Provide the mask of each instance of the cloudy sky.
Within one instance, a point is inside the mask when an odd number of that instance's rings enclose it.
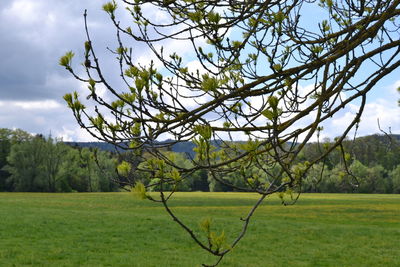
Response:
[[[71,50],[76,52],[77,56],[82,58],[83,44],[85,40],[83,24],[83,12],[87,8],[89,16],[91,34],[99,57],[107,67],[110,77],[118,76],[117,70],[112,66],[112,57],[105,47],[116,47],[114,37],[116,32],[111,25],[108,16],[100,8],[105,1],[91,0],[82,1],[78,0],[2,0],[0,6],[0,128],[20,128],[32,133],[52,134],[65,140],[84,141],[93,140],[89,135],[79,128],[72,115],[61,97],[68,92],[85,90],[86,86],[74,80],[58,63],[59,58],[67,51]],[[377,121],[379,117],[381,127],[387,131],[390,127],[393,133],[400,133],[400,109],[397,104],[399,97],[396,88],[400,86],[400,70],[397,70],[384,80],[378,84],[371,94],[362,119],[359,135],[365,135],[379,132]],[[342,111],[330,124],[325,126],[325,136],[334,137],[340,134],[341,125],[351,119],[356,109],[356,105],[350,105],[347,109]],[[149,56],[143,47],[135,47],[140,53],[137,60],[142,61],[148,60]],[[170,47],[175,47],[171,42]]]

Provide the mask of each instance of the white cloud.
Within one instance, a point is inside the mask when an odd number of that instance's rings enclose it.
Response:
[[[376,88],[376,90],[385,90],[386,94],[382,93],[382,97],[374,99],[370,99],[365,106],[358,129],[357,136],[362,136],[380,133],[378,123],[378,119],[382,130],[389,132],[389,130],[393,133],[400,133],[400,108],[397,103],[397,100],[400,96],[397,92],[396,88],[400,85],[400,81],[396,81],[393,85],[388,88]],[[324,123],[324,129],[323,136],[332,138],[340,135],[347,126],[354,118],[359,109],[359,104],[350,103],[345,109],[334,116],[333,120],[327,123]],[[354,129],[349,134],[351,137],[354,133]]]
[[[378,99],[377,101],[370,103],[366,104],[364,111],[362,115],[361,120],[358,131],[358,134],[361,136],[379,132],[378,119],[382,130],[387,131],[391,129],[394,134],[400,132],[400,108],[397,106],[395,101],[389,101],[385,99]],[[354,106],[350,107],[351,110],[347,112],[340,118],[335,119],[332,123],[333,128],[340,127],[347,124],[351,121],[355,114],[354,112],[357,106],[353,105]]]
[[[46,100],[42,101],[20,101],[10,102],[9,105],[14,105],[23,109],[30,110],[49,110],[59,108],[62,106],[61,104],[53,100]]]
[[[4,16],[8,16],[14,18],[17,23],[26,23],[26,24],[35,22],[39,20],[40,8],[40,3],[32,1],[26,0],[20,0],[18,1],[13,1],[9,7],[3,10],[2,15]]]
[[[52,135],[62,139],[64,141],[76,141],[85,142],[96,141],[88,132],[82,129],[68,125],[70,126],[64,126],[59,129],[54,129],[56,130],[52,131]]]
[[[42,101],[0,101],[0,123],[1,127],[12,129],[20,128],[33,134],[42,134],[46,135],[50,134],[54,137],[61,137],[67,141],[89,141],[95,139],[78,126],[70,110],[64,105],[52,100],[44,100]]]
[[[63,106],[59,103],[53,100],[45,100],[41,101],[0,101],[0,106],[6,106],[11,109],[15,108],[19,108],[25,110],[49,110],[56,109],[61,107]]]

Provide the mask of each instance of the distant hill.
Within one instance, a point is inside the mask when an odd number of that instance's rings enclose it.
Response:
[[[66,144],[73,147],[90,148],[97,148],[101,150],[113,152],[119,151],[123,151],[122,149],[117,147],[112,144],[111,144],[104,142],[63,142]],[[174,152],[187,154],[191,157],[195,156],[193,149],[196,145],[192,142],[187,141],[185,142],[180,142],[173,145],[172,146],[170,150]],[[217,147],[219,147],[218,142],[214,142],[213,145]]]
[[[115,152],[122,149],[117,149],[114,145],[104,142],[64,142],[68,145],[74,147],[78,147],[97,148],[106,151]],[[185,153],[194,158],[194,153],[193,149],[195,146],[193,142],[190,142],[181,142],[173,145],[170,151],[176,152]],[[372,135],[359,137],[356,140],[359,142],[367,141],[366,140],[379,143],[384,142],[386,143],[389,140],[387,136],[380,134],[376,134]],[[392,134],[391,137],[395,140],[400,142],[400,134]],[[219,147],[220,142],[214,142],[213,145]]]
[[[66,144],[73,147],[88,148],[97,148],[104,151],[116,152],[117,150],[117,149],[114,145],[104,142],[63,142]]]
[[[63,142],[66,144],[73,147],[90,148],[97,148],[101,150],[108,151],[112,152],[123,151],[123,149],[117,147],[112,144],[111,144],[104,142]],[[173,144],[171,151],[175,152],[186,153],[194,157],[194,153],[193,148],[195,147],[194,143],[190,142],[181,142],[174,145]]]

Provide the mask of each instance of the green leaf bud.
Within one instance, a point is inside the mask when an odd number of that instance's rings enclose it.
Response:
[[[199,223],[200,229],[208,234],[210,232],[211,224],[212,221],[211,218],[206,218],[204,219]]]
[[[113,2],[107,2],[107,3],[102,6],[104,7],[102,7],[104,11],[110,14],[113,14],[115,11],[117,7],[117,5],[115,1],[111,1]]]
[[[272,121],[275,117],[275,115],[273,111],[266,109],[260,113],[262,114],[262,115],[268,119]]]
[[[67,69],[70,68],[71,61],[74,56],[74,53],[71,51],[67,51],[65,55],[61,57],[59,61],[59,65],[66,67]]]
[[[91,44],[90,41],[86,41],[85,44],[85,50],[86,54],[88,54],[91,48]]]
[[[141,199],[145,199],[149,198],[147,194],[146,189],[143,183],[141,182],[136,182],[135,186],[132,189],[131,187],[131,191],[134,197],[137,198]]]
[[[89,81],[89,85],[93,88],[95,87],[96,82],[92,79],[90,77]]]
[[[125,161],[122,161],[117,167],[118,174],[122,176],[127,177],[129,174],[131,170],[131,164]]]
[[[271,96],[270,98],[269,96],[268,102],[272,109],[275,110],[277,109],[278,103],[279,101],[277,97],[275,96]]]
[[[216,90],[219,86],[219,84],[218,79],[214,77],[211,77],[207,74],[205,74],[202,76],[203,80],[201,84],[202,89],[206,92],[212,91],[216,91]]]

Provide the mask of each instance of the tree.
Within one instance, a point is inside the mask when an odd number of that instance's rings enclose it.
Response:
[[[7,164],[7,157],[10,151],[11,147],[11,139],[10,141],[11,130],[2,128],[1,130],[0,128],[0,191],[6,191],[6,189],[9,189],[6,183],[6,181],[10,174],[5,170],[3,169]]]
[[[53,192],[60,191],[59,186],[63,176],[60,176],[61,168],[65,160],[65,153],[67,153],[68,147],[58,140],[54,140],[51,136],[45,139],[42,135],[38,135],[27,140],[25,138],[19,142],[13,141],[7,160],[7,164],[5,168],[10,174],[9,181],[15,191],[38,191]]]
[[[303,181],[303,191],[306,192],[330,192],[332,187],[335,182],[333,181],[331,173],[329,169],[322,163],[318,163],[313,166],[308,172],[306,177]]]
[[[351,167],[352,171],[356,177],[360,177],[359,187],[357,188],[357,192],[364,193],[387,193],[386,190],[387,184],[388,182],[385,176],[385,169],[381,165],[377,165],[370,167],[365,166],[361,163],[359,161],[355,161]]]
[[[119,10],[115,0],[103,5],[117,31],[116,39],[119,45],[111,52],[116,55],[122,82],[114,85],[107,79],[93,45],[87,24],[87,13],[84,14],[87,39],[84,46],[83,68],[86,73],[83,77],[72,63],[74,53],[70,50],[59,61],[73,76],[88,85],[87,99],[95,103],[93,110],[75,92],[64,96],[78,123],[95,137],[127,150],[143,150],[153,155],[141,166],[158,181],[145,186],[138,181],[134,189],[141,197],[161,202],[170,216],[182,227],[199,246],[217,257],[216,265],[236,246],[245,233],[251,218],[257,208],[268,195],[279,192],[285,205],[296,201],[302,187],[302,181],[308,170],[341,144],[351,129],[358,124],[366,102],[367,94],[381,79],[399,67],[399,1],[333,1],[329,0],[311,1],[163,1],[121,1],[135,23],[129,27],[117,19]],[[193,229],[178,218],[168,204],[175,191],[165,193],[165,188],[173,188],[197,170],[206,170],[210,178],[235,190],[255,192],[261,196],[243,219],[243,228],[239,235],[229,242],[221,235],[210,232],[209,220],[203,222],[204,237],[197,235]],[[322,154],[305,163],[297,163],[296,159],[308,141],[322,130],[321,124],[329,122],[339,110],[356,101],[360,106],[348,124],[343,127],[343,134],[323,150]],[[196,156],[192,159],[193,167],[180,166],[170,159],[163,148],[185,141],[194,141]],[[175,47],[190,44],[199,69],[194,68],[178,51],[169,52],[163,47],[167,41],[176,41]],[[154,60],[148,65],[135,62],[137,52],[134,46],[142,42],[151,50]],[[105,100],[97,93],[100,86],[105,87],[112,96],[112,101]],[[230,174],[238,175],[242,181],[239,186],[225,179]],[[159,187],[158,199],[146,193],[153,187]],[[152,7],[161,12],[164,19],[147,13]],[[254,166],[263,171],[262,180],[254,176]],[[247,142],[233,142],[246,136]],[[157,142],[168,136],[169,141]],[[319,16],[310,16],[311,11]],[[132,43],[126,44],[128,37]],[[285,195],[291,196],[287,202]]]
[[[400,165],[398,165],[395,169],[391,171],[390,175],[392,182],[392,193],[396,193],[396,194],[400,193]]]
[[[7,158],[8,165],[4,168],[10,173],[9,181],[12,185],[15,191],[47,191],[48,184],[44,177],[46,177],[44,166],[45,156],[46,155],[45,148],[46,142],[42,136],[35,136],[32,140],[14,144],[11,148],[10,154]]]
[[[93,158],[97,167],[95,169],[95,173],[97,177],[98,184],[97,185],[97,190],[103,192],[117,191],[118,187],[116,182],[117,178],[116,168],[117,164],[116,160],[113,155],[108,152],[100,151],[96,149],[93,152]]]
[[[82,192],[86,192],[88,188],[87,183],[86,170],[83,166],[81,159],[80,153],[78,149],[74,149],[70,148],[65,155],[65,160],[62,165],[60,173],[62,184],[63,191],[69,192],[72,191]]]
[[[87,149],[83,149],[83,153],[68,146],[58,139],[54,139],[50,136],[46,138],[41,135],[34,136],[26,132],[19,129],[14,130],[6,129],[0,129],[0,191],[39,191],[52,192],[89,191],[94,188],[92,191],[112,191],[116,190],[116,185],[113,181],[116,175],[115,170],[116,162],[109,153],[101,151],[94,151]],[[88,181],[91,181],[90,187]]]
[[[13,130],[7,129],[2,127],[0,130],[0,191],[13,191],[13,186],[6,182],[9,178],[10,174],[6,169],[7,162],[7,158],[11,150],[11,146],[14,144],[29,140],[33,137],[28,133],[19,129]]]
[[[80,192],[97,192],[102,191],[104,192],[115,191],[117,187],[115,180],[117,175],[115,171],[116,167],[116,160],[108,152],[100,151],[96,148],[89,148],[85,147],[85,148],[70,149],[69,153],[66,155],[66,159],[62,169],[62,175],[72,190]]]
[[[69,147],[63,143],[59,140],[55,139],[55,141],[50,135],[44,142],[44,155],[42,165],[43,163],[43,173],[46,185],[46,191],[50,192],[54,192],[59,191],[60,185],[62,178],[60,174],[62,166],[65,160],[65,155]]]

